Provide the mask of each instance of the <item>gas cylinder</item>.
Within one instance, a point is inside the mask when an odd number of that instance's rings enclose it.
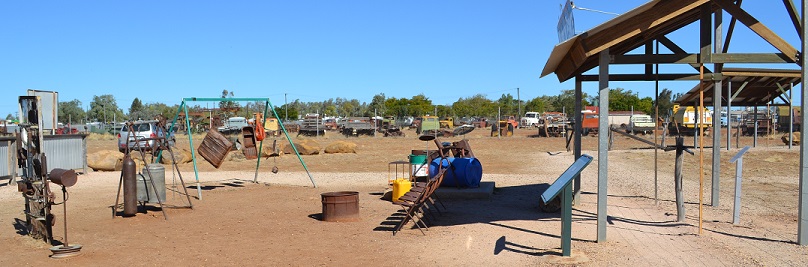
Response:
[[[127,217],[136,215],[137,209],[137,193],[136,164],[127,153],[123,160],[122,172],[123,180],[123,191],[124,199],[123,197],[124,207],[123,216]]]

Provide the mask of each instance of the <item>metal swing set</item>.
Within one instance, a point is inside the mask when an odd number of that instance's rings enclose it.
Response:
[[[273,108],[269,98],[200,98],[193,97],[189,98],[183,98],[176,115],[173,120],[168,130],[168,135],[171,136],[177,128],[175,127],[180,114],[184,112],[185,118],[185,126],[190,145],[198,195],[198,199],[202,200],[201,187],[199,180],[199,174],[197,164],[197,159],[189,120],[188,119],[188,111],[187,102],[223,102],[264,101],[264,109],[262,118],[266,118],[268,111],[271,111],[274,116],[280,120],[280,118]],[[311,174],[284,126],[283,123],[278,123],[281,129],[311,181],[312,185],[316,188],[316,184]],[[253,182],[257,183],[258,175],[258,171],[261,161],[261,156],[263,145],[263,140],[261,140],[258,147],[258,155]],[[263,122],[255,122],[257,124]]]

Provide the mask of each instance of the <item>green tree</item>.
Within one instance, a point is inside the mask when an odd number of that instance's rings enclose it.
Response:
[[[379,116],[387,115],[387,108],[385,104],[386,98],[383,92],[379,94],[375,95],[372,100],[368,107],[368,111],[372,113],[373,112],[375,111]]]
[[[85,118],[85,111],[81,107],[82,104],[79,100],[75,99],[67,102],[58,102],[58,113],[59,115],[58,122],[65,123],[70,123],[82,120]],[[7,116],[7,119],[12,115]]]
[[[110,123],[114,121],[124,121],[126,118],[122,110],[119,108],[113,95],[109,94],[98,96],[93,96],[93,99],[90,104],[90,109],[88,112],[88,119],[101,122]]]
[[[653,99],[649,97],[639,98],[638,95],[630,90],[628,90],[621,88],[618,88],[610,90],[609,95],[609,111],[625,111],[632,110],[639,111],[643,112],[647,114],[652,114],[653,104]]]
[[[548,102],[546,98],[548,98],[545,96],[541,96],[543,97],[537,97],[530,100],[525,104],[525,111],[533,111],[541,113],[547,111]]]
[[[501,114],[504,116],[505,115],[517,115],[518,109],[518,101],[509,93],[507,94],[503,94],[496,102],[498,106],[501,110]]]
[[[408,108],[412,116],[421,116],[434,113],[434,107],[431,100],[427,98],[424,94],[420,94],[412,97],[408,102]]]
[[[482,94],[478,94],[470,97],[462,98],[452,104],[452,109],[455,115],[461,117],[470,117],[491,116],[495,115],[497,111],[497,107],[494,102],[486,98],[486,96]]]
[[[659,116],[663,118],[669,117],[673,106],[673,100],[675,99],[671,90],[666,88],[661,91],[657,97],[658,104],[658,108],[660,113]]]
[[[6,116],[6,120],[13,120],[16,118],[10,113]],[[61,112],[60,113],[61,115]]]
[[[562,90],[559,95],[551,98],[550,106],[547,111],[552,111],[561,112],[565,111],[568,113],[572,113],[574,109],[575,103],[575,90]],[[586,100],[590,97],[586,93],[582,93],[582,107],[585,106],[590,105],[590,102]]]
[[[133,119],[134,120],[144,119],[148,118],[147,114],[145,112],[144,106],[141,101],[137,98],[135,98],[131,104],[129,110],[128,114],[129,118]]]

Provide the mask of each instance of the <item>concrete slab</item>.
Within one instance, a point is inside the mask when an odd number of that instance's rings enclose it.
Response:
[[[489,199],[493,193],[495,186],[495,182],[491,181],[485,181],[480,183],[480,188],[467,188],[445,187],[439,187],[434,193],[437,197],[445,199]]]

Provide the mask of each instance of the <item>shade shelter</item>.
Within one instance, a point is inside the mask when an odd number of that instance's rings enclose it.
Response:
[[[800,69],[784,71],[770,71],[775,75],[800,73],[800,81],[805,75],[805,69],[796,63],[804,61],[804,54],[791,45],[742,8],[742,1],[722,0],[653,0],[598,26],[575,36],[555,46],[542,72],[542,77],[554,73],[561,82],[575,78],[575,121],[581,121],[582,82],[599,81],[599,133],[608,132],[609,81],[697,81],[699,106],[705,106],[705,88],[709,83],[716,88],[724,88],[725,80],[724,64],[739,64],[762,63],[783,65]],[[608,171],[608,135],[600,134],[598,144],[597,241],[606,241],[606,214]],[[744,53],[729,53],[729,46],[735,26],[739,22],[773,47],[776,52]],[[808,173],[808,160],[805,156],[808,149],[801,145],[800,189],[798,235],[798,244],[808,245],[808,183],[803,181]],[[691,32],[699,37],[699,51],[687,51],[667,37],[668,34],[698,21],[698,30]],[[791,0],[783,0],[781,5],[772,3],[772,12],[780,11],[792,21],[798,35],[805,36],[806,17],[800,21],[796,7]],[[718,170],[720,137],[714,137],[713,145],[712,205],[718,205]],[[625,74],[610,74],[609,65],[619,64],[643,66],[643,72]],[[688,64],[695,72],[659,73],[657,65]],[[577,161],[581,154],[581,126],[577,123],[574,127],[574,153]],[[723,15],[725,11],[732,17],[725,36],[723,29]],[[722,90],[712,90],[712,99],[722,99]],[[580,176],[574,182],[576,199],[580,192]],[[713,101],[714,110],[722,110],[721,101]],[[584,74],[598,66],[598,75]],[[660,45],[664,46],[670,53],[659,53]],[[759,77],[751,76],[749,81],[766,79]],[[801,38],[800,48],[805,48],[805,39]],[[804,13],[808,4],[803,0],[802,7]],[[805,102],[806,94],[802,93],[802,106]],[[732,81],[735,87],[735,77],[725,82]],[[714,126],[719,122],[713,120]],[[804,116],[802,123],[807,122]],[[747,98],[752,101],[754,96]],[[638,50],[642,52],[630,53]]]

